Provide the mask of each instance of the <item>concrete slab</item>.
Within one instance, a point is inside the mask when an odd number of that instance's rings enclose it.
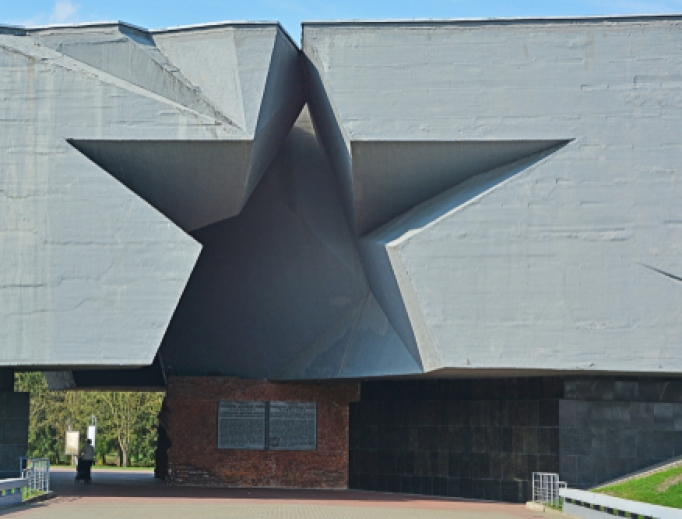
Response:
[[[373,251],[364,262],[373,292],[412,354],[418,350],[425,369],[490,370],[534,370],[536,374],[566,371],[677,373],[682,367],[678,345],[682,334],[682,304],[679,217],[673,217],[682,186],[678,179],[680,111],[678,70],[682,59],[679,44],[680,16],[570,19],[460,20],[400,22],[303,23],[303,45],[310,81],[311,112],[335,173],[349,223],[359,222],[360,235],[401,209],[393,204],[410,201],[392,190],[391,182],[405,176],[399,150],[441,140],[568,140],[569,144],[451,216],[430,225],[422,221],[405,222],[405,243],[392,248],[392,257],[375,259],[384,253]],[[385,141],[386,155],[399,167],[372,168],[367,180],[356,176],[365,142]],[[448,163],[438,151],[424,154],[411,170],[432,174],[434,186],[447,177],[437,174]],[[368,164],[384,161],[368,147]],[[463,157],[452,156],[452,173]],[[367,194],[375,202],[364,209]]]
[[[253,145],[252,140],[106,140],[70,139],[70,144],[140,197],[146,201],[187,233],[236,215],[241,211],[246,195],[248,173]]]
[[[240,215],[197,231],[192,235],[204,245],[204,250],[168,330],[161,349],[164,364],[179,375],[225,374],[249,378],[271,378],[281,372],[305,349],[319,339],[365,298],[367,289],[361,265],[355,252],[352,237],[339,213],[329,173],[306,113],[302,113],[282,152],[257,187]]]
[[[182,72],[161,53],[147,32],[116,23],[108,26],[99,26],[91,28],[59,28],[36,31],[31,34],[37,41],[59,52],[107,73],[208,116],[239,128],[230,114],[223,114],[218,110],[183,76]]]
[[[177,136],[177,121],[186,117],[195,120],[194,113],[160,98],[36,43],[31,37],[3,36],[0,69],[6,94],[20,102],[3,104],[2,160],[0,222],[2,268],[0,276],[0,324],[4,332],[0,342],[0,364],[16,366],[121,365],[140,366],[151,362],[201,247],[171,222],[73,149],[64,138],[87,132],[92,137],[93,120],[101,121],[103,133],[135,137],[136,130],[129,130],[130,106],[135,105],[136,114],[145,120],[158,110],[165,111],[172,123],[158,125],[158,136]]]
[[[0,31],[0,70],[4,95],[13,102],[3,104],[0,228],[1,271],[0,278],[0,365],[67,370],[71,368],[137,368],[151,363],[202,247],[187,233],[237,215],[283,143],[304,102],[304,87],[297,49],[276,23],[238,25],[151,32],[119,22]],[[225,33],[234,41],[234,60],[227,59],[225,74],[216,74],[216,66],[205,69],[216,82],[207,85],[195,66],[211,65],[212,54],[230,57],[221,47]],[[217,91],[238,104],[228,105],[210,98]]]

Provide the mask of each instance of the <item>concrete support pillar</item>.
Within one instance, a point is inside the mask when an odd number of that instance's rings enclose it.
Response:
[[[29,410],[29,393],[14,393],[14,371],[10,369],[0,369],[0,479],[20,476],[19,469],[19,458],[26,455],[28,444]]]

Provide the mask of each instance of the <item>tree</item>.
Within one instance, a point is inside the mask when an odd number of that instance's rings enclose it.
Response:
[[[29,456],[40,456],[49,457],[53,463],[58,463],[60,459],[60,447],[58,439],[56,425],[51,418],[52,413],[56,413],[61,403],[59,398],[48,398],[48,386],[42,373],[20,373],[16,375],[15,390],[22,392],[31,392],[29,423]]]
[[[109,392],[87,391],[50,391],[42,373],[18,373],[15,380],[15,390],[31,392],[29,436],[29,455],[36,457],[49,457],[53,463],[58,463],[65,450],[65,434],[69,426],[85,435],[92,415],[98,416],[98,430],[96,442],[96,457],[103,462],[106,455],[115,450],[119,451],[122,466],[128,466],[132,456],[138,466],[153,466],[156,443],[157,418],[163,399],[163,393]]]
[[[137,453],[143,450],[148,458],[153,459],[153,450],[150,454],[148,449],[141,449],[140,440],[148,442],[149,436],[154,434],[152,430],[156,428],[157,417],[162,401],[160,393],[106,392],[101,394],[106,423],[117,440],[121,455],[121,464],[125,467],[129,466],[131,451]]]

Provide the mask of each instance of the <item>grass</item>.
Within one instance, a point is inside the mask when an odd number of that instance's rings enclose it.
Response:
[[[682,508],[682,467],[675,467],[668,470],[660,472],[647,476],[606,487],[600,488],[594,491],[596,492],[625,499],[676,508]]]
[[[23,488],[22,491],[22,501],[26,501],[30,499],[34,498],[40,495],[45,494],[45,492],[41,490],[30,490],[27,488]]]
[[[545,503],[545,506],[554,510],[561,511],[563,511],[563,504],[561,500],[557,500],[557,501]]]

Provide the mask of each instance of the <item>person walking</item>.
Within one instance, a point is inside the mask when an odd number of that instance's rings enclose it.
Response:
[[[94,459],[94,449],[92,445],[92,441],[89,437],[80,453],[80,456],[78,462],[78,472],[80,477],[88,484],[91,480],[91,469]]]

